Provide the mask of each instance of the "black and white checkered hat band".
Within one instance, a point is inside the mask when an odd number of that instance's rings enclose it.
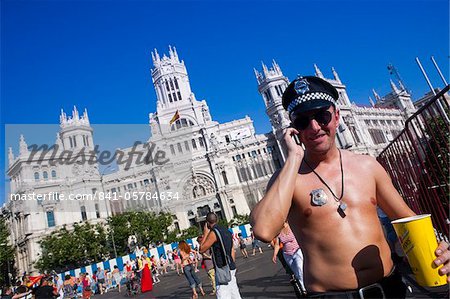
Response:
[[[321,92],[315,92],[311,93],[305,94],[297,98],[291,102],[287,108],[287,110],[290,114],[299,104],[312,100],[314,100],[319,99],[328,101],[332,103],[334,103],[335,102],[333,97],[327,93]]]

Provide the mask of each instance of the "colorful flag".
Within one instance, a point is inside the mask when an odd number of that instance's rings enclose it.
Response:
[[[173,116],[169,123],[169,125],[171,125],[177,120],[180,118],[179,111],[177,110]]]
[[[33,285],[37,285],[44,276],[45,275],[40,275],[36,276],[29,276],[29,282],[26,283],[26,286],[29,287],[29,288],[35,286]]]

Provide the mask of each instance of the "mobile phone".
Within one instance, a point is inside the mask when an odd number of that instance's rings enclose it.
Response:
[[[302,141],[301,143],[300,139],[298,135],[293,135],[292,138],[295,142],[297,145],[302,146]]]

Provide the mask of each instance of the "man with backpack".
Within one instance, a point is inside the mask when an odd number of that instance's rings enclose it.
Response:
[[[204,227],[203,236],[200,245],[200,253],[204,253],[211,248],[212,252],[212,258],[215,269],[216,281],[216,292],[217,298],[236,299],[241,299],[236,278],[235,251],[232,240],[232,234],[225,228],[217,224],[218,220],[217,215],[211,211],[206,217],[206,223]]]

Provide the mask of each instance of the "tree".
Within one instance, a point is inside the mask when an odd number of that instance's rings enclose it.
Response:
[[[164,242],[166,243],[191,237],[198,236],[199,231],[196,227],[185,230],[178,237],[178,232],[169,229],[173,221],[173,216],[169,213],[161,213],[157,214],[149,211],[130,211],[107,218],[107,225],[101,224],[94,225],[88,222],[85,222],[81,224],[75,223],[71,229],[64,227],[43,238],[40,242],[42,250],[41,254],[36,263],[36,267],[42,272],[54,270],[60,272],[78,268],[105,260],[114,257],[113,240],[118,256],[129,254],[128,241],[129,236],[136,235],[138,246],[147,246],[151,244],[157,245]]]
[[[0,269],[1,273],[0,278],[0,285],[4,285],[11,284],[12,282],[11,278],[15,277],[14,260],[14,250],[12,246],[8,243],[9,233],[8,227],[4,217],[0,217]]]
[[[192,226],[188,228],[183,230],[181,233],[181,234],[177,239],[177,241],[179,241],[197,237],[201,234],[200,228],[196,226]]]
[[[228,226],[230,227],[244,225],[249,223],[250,222],[250,218],[248,214],[241,215],[239,214],[234,217],[234,218],[229,221]]]
[[[137,239],[137,243],[141,246],[147,246],[150,244],[158,244],[163,242],[168,243],[176,239],[177,233],[168,229],[172,225],[173,217],[170,213],[161,213],[157,214],[149,211],[129,211],[118,215],[113,216],[108,219],[108,223],[110,228],[110,234],[114,235],[115,242],[118,255],[124,255],[129,253],[128,242],[129,236],[134,235]]]
[[[65,226],[50,235],[45,237],[39,242],[42,249],[41,254],[36,263],[36,267],[42,272],[48,272],[52,270],[60,272],[81,267],[105,260],[110,257],[111,248],[109,246],[106,230],[101,224],[93,225],[88,222],[81,224],[75,223],[72,230],[68,230]]]

